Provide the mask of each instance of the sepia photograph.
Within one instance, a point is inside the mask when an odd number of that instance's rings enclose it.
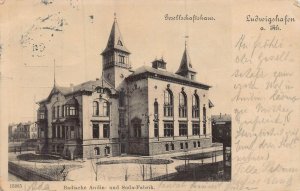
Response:
[[[122,191],[135,190],[200,190],[229,191],[252,190],[296,191],[300,189],[300,154],[299,108],[300,93],[299,89],[300,11],[297,0],[270,1],[188,0],[166,1],[98,0],[0,0],[0,122],[1,127],[0,152],[0,190],[18,191],[95,190]]]

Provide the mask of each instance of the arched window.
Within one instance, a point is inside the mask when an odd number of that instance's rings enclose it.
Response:
[[[94,155],[100,155],[100,151],[99,147],[95,147],[94,150]]]
[[[171,91],[169,90],[165,90],[164,93],[164,116],[169,117],[169,116],[173,116],[173,95]]]
[[[110,148],[111,147],[107,146],[105,148],[105,155],[109,155],[110,153]]]
[[[204,105],[203,110],[203,134],[206,135],[206,109]]]
[[[158,120],[158,103],[156,99],[155,98],[154,107],[154,119],[157,120]]]
[[[199,98],[197,94],[194,94],[192,98],[192,117],[194,118],[198,118],[200,116],[199,105]]]
[[[99,116],[99,103],[96,101],[94,101],[93,104],[93,115],[95,116]]]
[[[179,95],[179,117],[187,117],[187,101],[186,94],[183,92],[182,91]]]
[[[188,149],[188,142],[186,142],[185,145],[186,149]]]
[[[174,150],[175,148],[173,143],[171,143],[171,150]]]
[[[109,116],[109,105],[108,101],[107,101],[103,99],[101,99],[99,105],[99,110],[100,108],[99,112],[100,116],[105,116],[105,117]]]

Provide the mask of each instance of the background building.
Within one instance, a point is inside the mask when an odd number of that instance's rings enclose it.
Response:
[[[143,66],[135,70],[131,68],[129,51],[126,47],[118,26],[117,20],[115,18],[106,48],[102,53],[102,75],[101,79],[92,80],[75,86],[61,87],[54,82],[54,87],[47,98],[39,102],[38,117],[38,129],[39,141],[38,152],[58,154],[71,159],[80,157],[87,158],[103,157],[109,155],[115,156],[123,154],[151,155],[197,149],[211,146],[212,141],[210,115],[212,104],[209,99],[209,90],[210,86],[196,81],[197,72],[193,69],[186,44],[177,74],[166,71],[167,64],[164,59],[156,59],[152,62],[152,66]]]

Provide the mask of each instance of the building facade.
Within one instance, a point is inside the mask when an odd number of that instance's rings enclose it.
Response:
[[[38,136],[37,129],[38,129],[36,123],[34,122],[21,122],[23,123],[15,124],[10,124],[9,127],[9,141],[12,142],[23,142],[29,140],[37,140]]]
[[[210,86],[196,81],[197,72],[193,68],[186,46],[178,70],[175,74],[167,71],[167,63],[162,59],[157,59],[152,62],[152,66],[143,66],[133,71],[130,62],[130,52],[126,47],[115,18],[106,48],[102,53],[102,75],[101,79],[92,80],[75,86],[61,87],[55,84],[52,90],[47,98],[39,102],[38,117],[37,121],[39,140],[38,152],[58,154],[70,159],[79,158],[92,158],[108,156],[116,156],[124,154],[153,155],[197,149],[211,146],[212,141],[210,115],[212,104],[209,99],[209,92]]]

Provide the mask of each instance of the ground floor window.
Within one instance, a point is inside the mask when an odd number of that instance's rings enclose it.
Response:
[[[110,136],[110,128],[109,124],[103,124],[103,137],[105,138],[109,138]]]
[[[179,126],[179,136],[187,136],[188,132],[187,125],[187,123],[180,123]]]
[[[154,137],[159,137],[159,127],[158,123],[154,123]]]
[[[200,147],[200,141],[198,141],[198,147]]]
[[[194,147],[195,149],[197,145],[196,142],[193,142]]]
[[[171,145],[171,150],[174,150],[175,148],[173,142]]]
[[[186,149],[188,149],[188,142],[186,142],[185,145]]]
[[[100,155],[100,151],[99,147],[95,147],[94,150],[94,155]]]
[[[93,138],[99,138],[99,124],[93,124],[93,133],[92,131],[93,135]]]
[[[134,124],[134,137],[141,137],[141,125],[139,124]]]
[[[164,126],[164,137],[172,137],[174,134],[174,130],[173,123],[165,123]]]
[[[165,146],[166,151],[169,151],[169,145],[167,143]]]
[[[108,146],[106,147],[105,148],[105,155],[109,155],[110,153],[110,147]]]
[[[184,146],[183,143],[180,143],[180,149],[183,149]]]
[[[192,131],[193,135],[200,135],[200,127],[199,123],[193,123],[192,126]]]

